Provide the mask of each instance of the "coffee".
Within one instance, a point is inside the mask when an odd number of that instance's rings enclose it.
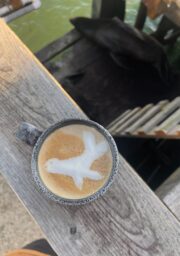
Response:
[[[105,137],[97,130],[93,127],[81,124],[72,124],[57,129],[46,138],[41,146],[38,157],[38,168],[40,177],[45,186],[52,192],[58,196],[68,199],[80,199],[88,197],[96,192],[105,185],[112,171],[113,161],[111,149]]]

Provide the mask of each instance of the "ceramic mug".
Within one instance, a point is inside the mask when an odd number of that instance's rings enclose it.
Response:
[[[116,144],[114,140],[110,134],[104,127],[97,123],[93,121],[80,119],[66,119],[55,124],[46,129],[44,132],[39,131],[36,127],[28,123],[23,123],[21,124],[17,133],[17,137],[28,144],[33,146],[33,150],[31,164],[32,173],[35,183],[37,186],[38,190],[42,193],[49,199],[62,204],[71,205],[82,205],[92,201],[103,195],[108,189],[112,183],[115,175],[118,169],[119,157],[118,150]],[[38,159],[41,151],[50,135],[55,134],[54,132],[59,131],[63,128],[63,132],[71,128],[76,126],[76,130],[79,125],[85,127],[86,125],[87,129],[92,129],[96,132],[103,137],[110,150],[112,158],[111,159],[112,164],[110,172],[108,177],[105,183],[98,190],[91,194],[87,196],[80,198],[67,198],[67,196],[62,196],[49,189],[49,186],[46,185],[42,178],[40,174],[40,168],[38,165]],[[87,139],[87,143],[91,143],[91,139],[92,135]],[[75,165],[75,158],[73,158],[73,165]],[[60,160],[56,160],[57,163]],[[83,167],[82,170],[83,173]]]

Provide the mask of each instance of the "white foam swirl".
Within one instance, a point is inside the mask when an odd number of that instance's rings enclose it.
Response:
[[[100,180],[104,177],[97,171],[91,170],[90,168],[93,162],[100,157],[106,153],[108,149],[108,143],[105,141],[99,142],[101,143],[96,144],[94,133],[85,131],[83,133],[83,140],[85,148],[84,152],[79,156],[70,158],[69,159],[61,160],[56,158],[50,159],[45,164],[46,168],[49,173],[62,174],[67,176],[72,177],[77,188],[82,189],[84,178],[88,178],[92,180]]]

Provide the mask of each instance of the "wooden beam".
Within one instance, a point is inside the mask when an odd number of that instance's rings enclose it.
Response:
[[[71,46],[81,39],[81,35],[80,34],[77,30],[73,29],[62,37],[60,38],[59,38],[46,46],[39,51],[35,53],[36,57],[43,63],[45,63]]]
[[[147,186],[122,157],[120,154],[119,172],[113,185],[106,195],[93,203],[78,207],[69,207],[57,204],[48,200],[41,194],[37,190],[32,179],[30,163],[31,160],[32,148],[22,142],[17,140],[15,135],[19,125],[23,121],[29,122],[43,129],[56,122],[66,118],[87,118],[84,114],[63,89],[7,26],[3,21],[0,21],[0,134],[0,170],[8,182],[42,229],[49,242],[58,255],[69,256],[75,255],[82,256],[86,255],[91,256],[97,255],[110,256],[132,256],[141,255],[146,256],[155,255],[162,256],[167,255],[180,256],[180,223],[168,209]],[[71,232],[73,228],[77,232]]]
[[[95,18],[108,18],[117,17],[121,19],[122,20],[124,20],[125,16],[126,2],[125,0],[110,0],[112,1],[106,0],[93,0],[92,3],[92,17]]]

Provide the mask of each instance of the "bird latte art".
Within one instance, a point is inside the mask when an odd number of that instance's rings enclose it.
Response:
[[[81,124],[72,124],[67,126],[59,128],[52,133],[46,138],[41,147],[38,158],[38,166],[40,177],[43,182],[48,189],[55,194],[64,198],[71,199],[80,199],[92,195],[105,185],[112,171],[112,153],[109,145],[106,139],[99,131],[92,127]]]

